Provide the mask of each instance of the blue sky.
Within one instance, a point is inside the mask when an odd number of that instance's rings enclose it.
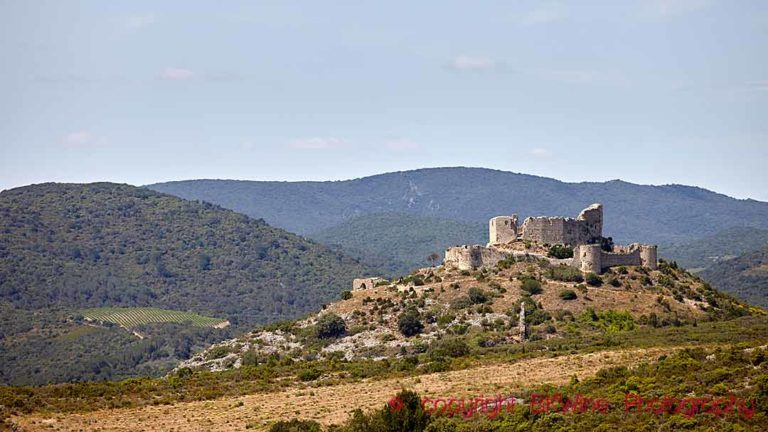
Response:
[[[193,178],[222,178],[268,180],[318,180],[351,178],[391,171],[440,166],[480,166],[576,181],[624,180],[644,184],[693,184],[741,198],[768,199],[768,1],[673,0],[576,2],[520,1],[223,1],[0,1],[0,189],[48,181],[84,182],[111,181],[138,184]]]

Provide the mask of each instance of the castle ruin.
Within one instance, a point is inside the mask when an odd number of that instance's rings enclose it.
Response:
[[[491,266],[511,256],[533,256],[546,259],[555,264],[565,264],[573,266],[584,272],[602,273],[607,268],[618,266],[640,266],[652,269],[657,269],[657,246],[635,243],[625,246],[614,246],[612,250],[603,250],[603,205],[593,204],[580,212],[576,218],[560,217],[527,217],[522,225],[518,225],[518,215],[493,217],[489,222],[489,242],[487,246],[475,245],[457,246],[446,250],[444,264],[463,270]],[[536,243],[540,245],[566,245],[572,247],[574,251],[573,258],[559,259],[551,258],[546,255],[511,249],[507,246],[519,241]]]

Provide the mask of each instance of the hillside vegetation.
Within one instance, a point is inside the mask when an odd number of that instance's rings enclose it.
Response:
[[[605,205],[605,233],[621,243],[637,241],[665,244],[679,243],[713,234],[733,226],[743,226],[768,229],[768,203],[751,200],[739,200],[700,188],[676,185],[656,186],[637,185],[617,180],[599,183],[566,183],[549,178],[478,168],[435,168],[384,174],[354,180],[327,182],[271,182],[216,180],[195,180],[154,184],[148,188],[190,199],[204,200],[256,217],[293,232],[309,234],[335,226],[353,217],[378,213],[405,213],[468,222],[486,224],[490,217],[517,213],[522,217],[544,215],[565,215],[574,217],[589,204],[599,202]]]
[[[437,263],[442,259],[443,251],[448,247],[460,244],[483,244],[487,242],[488,233],[487,223],[468,223],[438,218],[407,214],[388,213],[366,215],[355,217],[333,227],[313,233],[309,237],[332,247],[338,247],[347,254],[356,257],[366,263],[379,269],[383,275],[390,276],[405,274],[428,263],[428,257],[434,253],[438,254]]]
[[[714,286],[734,296],[754,304],[768,307],[768,246],[761,250],[748,253],[735,258],[716,263],[701,272],[700,276],[708,281]]]
[[[0,362],[0,382],[18,384],[42,384],[65,381],[119,379],[147,375],[162,375],[195,352],[254,324],[298,317],[335,298],[350,285],[353,278],[368,272],[366,267],[334,250],[251,218],[210,204],[194,202],[127,185],[99,183],[95,184],[42,184],[4,191],[0,194]],[[234,325],[234,329],[202,328],[225,321]],[[111,315],[94,315],[94,308],[100,308]],[[97,319],[90,323],[79,318],[82,314]],[[116,308],[142,308],[119,312]],[[116,325],[130,327],[133,333]]]
[[[365,267],[337,252],[254,219],[205,203],[192,202],[133,186],[102,183],[81,185],[63,184],[43,184],[0,192],[0,299],[25,309],[39,309],[54,305],[80,309],[95,307],[153,307],[188,311],[229,320],[234,324],[253,324],[299,316],[336,297],[356,276],[367,273]]]
[[[715,290],[700,279],[674,264],[662,261],[658,270],[651,271],[640,267],[618,267],[600,276],[593,274],[583,275],[575,269],[532,257],[507,258],[494,268],[463,271],[443,266],[421,269],[388,285],[353,291],[317,314],[300,321],[283,323],[217,344],[182,364],[181,368],[221,370],[255,362],[265,362],[277,355],[287,358],[318,359],[375,359],[417,356],[426,351],[431,362],[420,366],[434,371],[445,367],[445,357],[462,357],[474,346],[503,350],[520,345],[522,338],[517,330],[522,306],[526,310],[527,341],[554,340],[570,337],[598,337],[604,333],[615,334],[641,327],[652,328],[689,325],[750,315],[764,315],[763,310],[742,303]]]
[[[662,257],[676,261],[679,265],[692,270],[701,270],[736,257],[768,247],[768,230],[748,227],[733,227],[703,238],[680,244],[672,245],[661,245],[659,252]]]

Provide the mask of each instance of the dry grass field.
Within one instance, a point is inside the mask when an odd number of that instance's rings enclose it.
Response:
[[[210,401],[181,403],[130,409],[103,410],[84,414],[57,414],[49,416],[37,414],[13,419],[20,429],[26,431],[171,431],[214,430],[221,431],[266,430],[272,422],[294,418],[313,419],[324,424],[340,423],[347,419],[349,412],[356,408],[368,409],[379,408],[401,389],[407,388],[432,397],[471,397],[485,395],[516,395],[521,389],[541,384],[565,384],[574,375],[581,379],[595,374],[599,369],[615,366],[632,366],[655,359],[683,347],[607,351],[523,360],[515,363],[499,363],[462,370],[424,375],[402,379],[369,380],[332,386],[322,386],[322,380],[312,386],[302,384],[277,392],[225,398]]]

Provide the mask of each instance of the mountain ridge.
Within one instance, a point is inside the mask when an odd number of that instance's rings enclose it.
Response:
[[[664,243],[687,241],[735,225],[768,228],[768,203],[749,199],[738,199],[695,186],[675,185],[641,185],[621,181],[569,183],[545,177],[480,168],[462,168],[429,168],[380,174],[356,179],[335,181],[269,182],[242,180],[191,180],[153,184],[144,187],[189,199],[208,201],[254,217],[261,217],[271,224],[305,235],[333,227],[351,218],[365,214],[402,212],[467,222],[486,222],[492,216],[516,213],[521,216],[554,215],[575,216],[582,208],[594,202],[603,202],[606,210],[606,229],[620,242],[641,241]]]

